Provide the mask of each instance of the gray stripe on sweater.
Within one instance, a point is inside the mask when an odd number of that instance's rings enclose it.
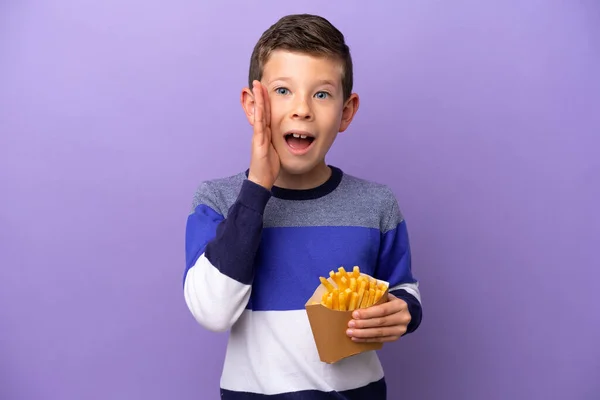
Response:
[[[317,199],[305,200],[286,200],[274,197],[269,200],[264,215],[264,227],[352,226],[380,229],[384,233],[395,228],[403,219],[395,195],[388,186],[344,174],[339,186],[332,192],[327,195]],[[241,188],[242,183],[246,177],[243,172],[229,177],[210,180],[202,183],[195,194],[192,206],[192,211],[200,204],[205,204],[226,217],[228,210],[235,201]]]

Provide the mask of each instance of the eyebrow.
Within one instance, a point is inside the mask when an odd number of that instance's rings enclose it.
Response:
[[[335,87],[337,87],[336,86],[335,82],[327,79],[320,79],[322,80],[317,80],[317,84],[320,85],[329,85]],[[269,84],[275,81],[280,81],[291,82],[293,79],[289,77],[277,77],[277,78],[270,80]]]

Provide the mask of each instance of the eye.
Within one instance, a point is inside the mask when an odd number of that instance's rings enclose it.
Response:
[[[289,90],[286,88],[280,87],[282,88],[276,88],[275,91],[278,94],[285,95],[289,93]]]
[[[315,96],[320,99],[324,99],[328,97],[329,95],[329,93],[322,91],[315,93]]]

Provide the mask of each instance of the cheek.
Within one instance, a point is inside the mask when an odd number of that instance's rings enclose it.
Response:
[[[272,104],[271,102],[271,110],[270,108],[271,116],[271,120],[272,128],[277,128],[277,125],[282,122],[283,119],[286,114],[285,108],[282,104],[273,102]]]
[[[330,109],[322,110],[322,114],[317,117],[320,122],[320,132],[327,132],[328,136],[333,136],[337,134],[340,126],[341,120],[341,115],[337,109]]]

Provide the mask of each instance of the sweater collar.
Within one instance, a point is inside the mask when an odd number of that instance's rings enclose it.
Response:
[[[286,200],[311,200],[326,196],[335,190],[339,185],[343,176],[343,171],[335,166],[329,165],[331,170],[331,174],[327,181],[316,187],[308,189],[290,189],[273,186],[271,192],[274,197]],[[248,176],[249,170],[246,170],[245,175]]]

